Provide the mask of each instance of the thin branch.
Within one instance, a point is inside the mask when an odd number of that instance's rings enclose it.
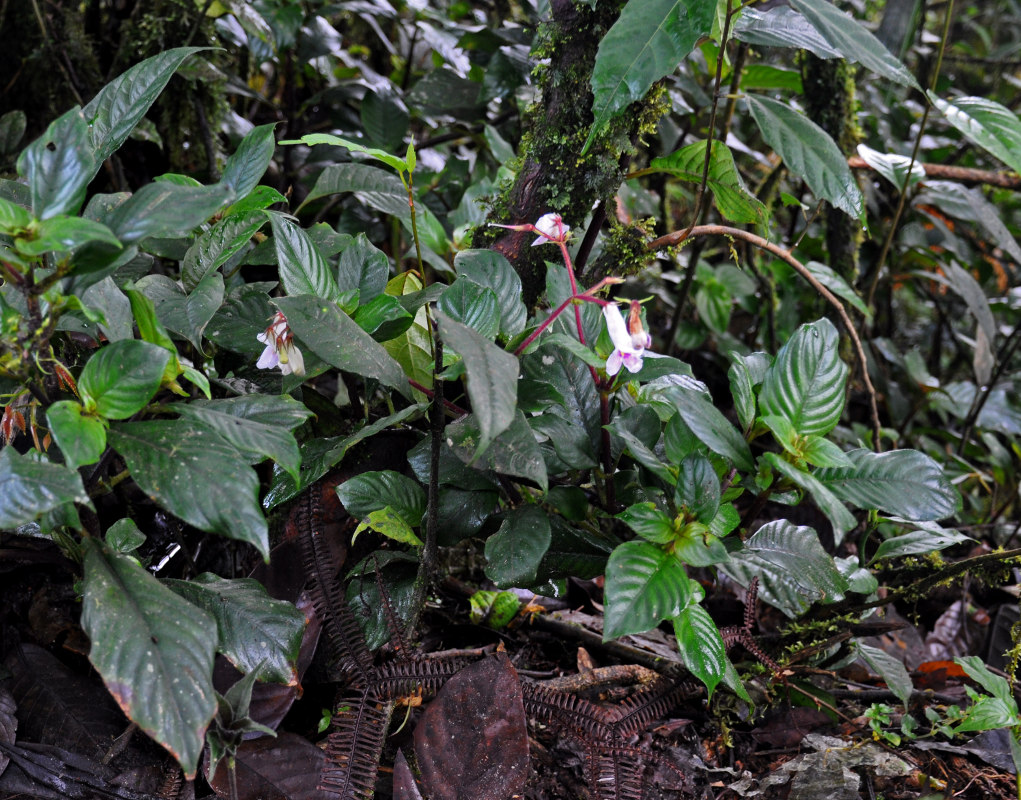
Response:
[[[920,163],[927,177],[954,181],[971,185],[987,185],[1016,191],[1021,190],[1021,177],[1013,173],[955,166],[938,163]],[[859,156],[851,156],[847,162],[850,169],[874,169]]]
[[[655,250],[665,247],[678,245],[687,238],[721,235],[743,240],[782,259],[804,278],[837,312],[853,343],[860,366],[869,401],[872,419],[875,451],[881,452],[881,426],[879,417],[876,392],[869,375],[866,357],[860,338],[844,306],[838,298],[815,278],[808,269],[787,250],[753,233],[737,228],[720,225],[700,225],[686,231],[674,232],[658,238],[648,244],[649,250]]]
[[[977,386],[975,396],[966,418],[964,428],[956,450],[957,456],[961,455],[970,438],[973,427],[997,383],[1002,376],[1019,345],[1021,345],[1021,323],[1018,323],[997,354],[997,366],[986,386]]]

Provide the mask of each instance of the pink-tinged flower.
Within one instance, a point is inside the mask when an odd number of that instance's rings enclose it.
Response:
[[[257,363],[257,367],[261,369],[269,369],[279,366],[283,375],[294,374],[302,377],[305,373],[303,357],[300,351],[294,344],[293,336],[289,328],[286,317],[279,310],[274,315],[268,328],[263,332],[257,335],[257,339],[266,346]]]
[[[532,244],[534,246],[549,242],[560,244],[565,243],[570,236],[571,231],[563,222],[559,214],[553,213],[546,213],[535,224],[509,225],[490,223],[494,226],[518,231],[529,231],[539,234]]]
[[[605,368],[607,375],[612,377],[618,373],[623,365],[632,373],[641,371],[644,356],[657,357],[660,355],[645,351],[652,343],[651,337],[642,326],[640,304],[636,301],[631,301],[627,323],[624,319],[618,306],[612,303],[603,307],[608,332],[615,349],[607,359]]]

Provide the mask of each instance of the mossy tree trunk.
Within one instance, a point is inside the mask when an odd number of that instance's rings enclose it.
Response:
[[[842,59],[821,59],[805,51],[802,62],[802,78],[807,115],[832,137],[845,156],[853,155],[860,140],[855,114],[856,105],[854,75],[855,67]],[[824,211],[829,266],[852,284],[858,274],[858,254],[862,233],[859,223],[844,212],[827,204]]]
[[[501,191],[491,208],[488,221],[506,224],[533,223],[545,213],[557,212],[571,228],[580,225],[597,201],[613,209],[612,199],[623,180],[635,136],[651,128],[665,110],[662,89],[656,88],[612,122],[594,141],[586,155],[581,154],[593,120],[590,80],[599,43],[618,17],[624,4],[621,0],[601,0],[592,7],[569,0],[551,0],[551,20],[541,28],[532,56],[540,63],[537,80],[540,96],[524,117],[525,132],[520,147],[521,154],[515,180]],[[548,248],[530,247],[535,235],[523,232],[508,232],[492,227],[481,227],[474,233],[473,246],[493,248],[506,256],[522,279],[524,303],[532,308],[545,289],[546,260],[556,256]]]

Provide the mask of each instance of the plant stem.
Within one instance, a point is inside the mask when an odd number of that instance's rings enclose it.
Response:
[[[606,426],[610,424],[609,392],[605,389],[599,389],[599,395],[600,399],[602,456],[604,476],[606,508],[612,513],[617,510],[617,503],[615,493],[615,486],[613,478],[613,469],[610,433]]]

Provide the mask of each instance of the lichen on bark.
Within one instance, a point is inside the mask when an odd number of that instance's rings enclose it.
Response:
[[[488,221],[506,224],[532,223],[545,213],[557,211],[572,229],[580,225],[598,201],[612,214],[612,200],[626,173],[628,161],[638,137],[652,130],[669,105],[664,90],[659,85],[617,117],[596,137],[587,153],[581,154],[593,120],[591,77],[599,43],[619,15],[624,3],[619,0],[599,0],[594,7],[568,0],[552,0],[550,20],[541,27],[532,55],[540,63],[535,72],[540,97],[526,112],[515,179],[503,188],[491,205]],[[530,246],[535,235],[482,226],[473,233],[473,247],[489,247],[503,253],[521,276],[525,304],[532,308],[545,288],[546,260],[552,256],[546,248]]]

